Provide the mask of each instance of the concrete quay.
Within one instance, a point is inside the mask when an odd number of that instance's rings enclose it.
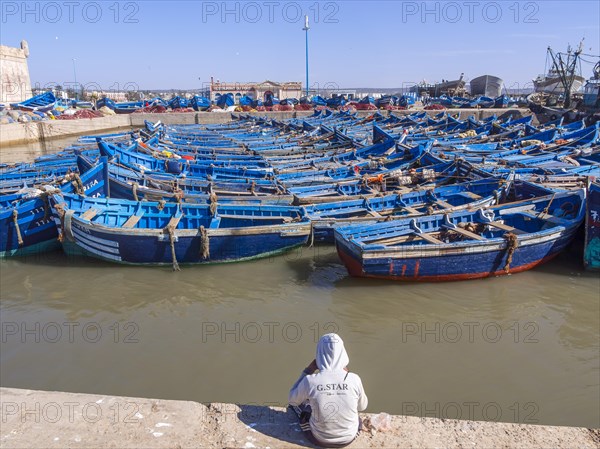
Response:
[[[13,123],[0,125],[0,147],[30,143],[83,135],[114,132],[115,131],[142,127],[145,119],[153,122],[160,121],[168,125],[183,124],[208,124],[225,123],[232,120],[232,116],[241,113],[221,112],[192,112],[188,113],[164,113],[156,114],[136,113],[110,116],[91,119],[65,120],[51,120],[23,123]],[[460,112],[463,119],[472,115],[479,120],[495,115],[512,115],[515,119],[531,113],[528,109],[518,108],[508,109],[471,109],[449,110],[453,114]],[[291,111],[289,112],[263,112],[247,113],[254,116],[265,117],[279,120],[304,117],[312,115],[313,111]],[[390,111],[396,115],[407,115],[423,109],[411,109],[400,111]],[[358,117],[364,117],[370,115],[375,111],[358,111]],[[431,115],[439,114],[439,110],[426,111]],[[387,111],[379,111],[383,114],[387,114]]]
[[[303,437],[294,414],[280,407],[226,404],[202,404],[195,402],[28,390],[0,387],[0,448],[10,449],[15,448],[218,448],[289,448],[312,447]],[[514,424],[400,416],[392,416],[390,429],[381,432],[363,431],[348,448],[559,448],[600,448],[600,429]],[[366,413],[360,415],[364,419],[376,415]]]

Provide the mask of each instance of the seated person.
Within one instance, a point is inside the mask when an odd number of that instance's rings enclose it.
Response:
[[[309,441],[316,445],[333,448],[347,446],[357,437],[360,422],[358,412],[366,409],[368,402],[360,377],[353,373],[348,372],[347,367],[349,360],[342,340],[337,334],[331,333],[322,336],[317,345],[316,358],[303,372],[291,389],[289,395],[289,403],[293,410],[299,415],[301,427]]]

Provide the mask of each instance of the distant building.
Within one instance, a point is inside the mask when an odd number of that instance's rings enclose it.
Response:
[[[9,103],[20,102],[31,97],[32,93],[29,71],[27,61],[29,54],[29,49],[27,41],[22,40],[19,48],[15,48],[6,46],[0,46],[0,103]]]
[[[116,102],[123,102],[127,101],[127,92],[105,92],[91,91],[93,92],[88,92],[88,96],[89,96],[100,99],[105,97],[112,100]]]
[[[269,96],[279,98],[280,100],[290,98],[300,98],[302,95],[302,82],[288,82],[280,83],[267,80],[260,83],[222,83],[218,80],[215,82],[212,78],[209,93],[211,101],[216,101],[222,95],[231,93],[237,103],[242,96],[247,96],[254,99],[266,100]]]

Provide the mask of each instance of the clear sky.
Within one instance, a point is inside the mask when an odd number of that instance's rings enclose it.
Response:
[[[73,59],[78,83],[95,83],[104,90],[138,87],[142,89],[196,88],[209,81],[211,76],[222,81],[305,81],[304,14],[309,15],[310,82],[319,86],[362,87],[398,87],[423,80],[457,79],[462,71],[468,79],[485,74],[501,76],[509,87],[523,86],[544,70],[548,44],[556,50],[566,50],[567,45],[576,46],[585,37],[585,53],[600,54],[600,1],[450,1],[432,2],[410,1],[255,1],[232,2],[210,1],[84,1],[29,2],[1,0],[2,12],[0,39],[2,45],[17,46],[23,38],[28,41],[30,49],[29,65],[32,83],[58,83],[64,85],[74,80]],[[592,66],[584,64],[584,76],[590,77]]]

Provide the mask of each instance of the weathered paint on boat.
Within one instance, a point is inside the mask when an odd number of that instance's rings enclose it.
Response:
[[[600,182],[590,182],[588,189],[585,231],[585,238],[584,264],[587,269],[592,270],[600,270]]]

